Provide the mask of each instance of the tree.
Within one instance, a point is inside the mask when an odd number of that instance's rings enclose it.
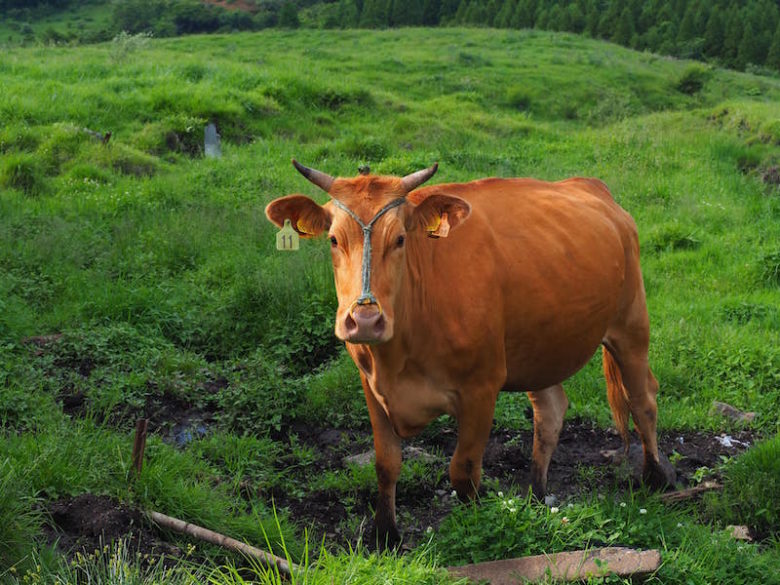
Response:
[[[366,28],[383,28],[387,26],[389,21],[388,14],[388,0],[365,0],[360,19],[360,26]]]
[[[462,3],[461,0],[441,0],[441,6],[439,16],[439,22],[446,24],[452,22],[455,17],[458,10]]]
[[[360,12],[355,0],[339,0],[338,15],[338,26],[342,28],[350,28],[358,26],[359,20]]]
[[[695,38],[697,32],[695,28],[696,18],[696,7],[695,3],[691,3],[686,10],[682,20],[678,31],[677,40],[678,43],[685,43]]]
[[[389,22],[391,26],[418,26],[422,24],[423,16],[423,7],[421,3],[416,0],[391,0],[391,7],[389,13]]]
[[[703,51],[705,56],[709,58],[714,58],[719,57],[723,54],[724,48],[725,31],[722,14],[719,7],[715,6],[711,12],[705,29]]]
[[[766,60],[765,65],[775,70],[780,71],[780,22],[778,25],[773,36],[773,39]]]
[[[294,29],[299,27],[300,23],[298,15],[298,11],[293,1],[289,0],[281,6],[279,17],[279,22],[278,24],[280,28]]]
[[[586,24],[584,13],[578,2],[574,2],[567,8],[568,18],[568,25],[567,29],[571,31],[579,34],[583,32]]]
[[[435,26],[439,24],[441,12],[441,0],[424,0],[422,22],[424,26]]]
[[[537,0],[519,0],[518,4],[513,17],[512,24],[512,28],[533,28],[536,22]]]
[[[512,25],[512,21],[513,15],[517,6],[517,0],[505,0],[494,21],[494,26],[501,28],[510,28]]]
[[[725,19],[725,27],[722,57],[728,66],[735,66],[737,62],[737,56],[743,33],[743,26],[739,11],[735,4],[732,3],[729,7]]]
[[[614,42],[625,46],[629,45],[634,34],[634,26],[630,10],[627,6],[621,13],[611,39]]]
[[[615,36],[615,32],[617,28],[623,9],[620,2],[616,0],[611,0],[611,1],[607,10],[599,20],[598,29],[598,36],[607,39],[611,39]]]

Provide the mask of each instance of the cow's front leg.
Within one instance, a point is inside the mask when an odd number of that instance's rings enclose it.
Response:
[[[402,458],[401,441],[394,431],[387,415],[372,393],[365,376],[361,373],[361,379],[368,408],[372,427],[376,457],[375,462],[376,473],[378,482],[378,496],[375,515],[373,535],[379,548],[394,547],[401,542],[396,523],[395,506],[396,486],[401,470]]]
[[[462,502],[475,498],[480,482],[483,456],[492,426],[497,391],[480,394],[474,393],[470,395],[470,403],[458,413],[458,442],[450,464],[450,475],[451,483]]]

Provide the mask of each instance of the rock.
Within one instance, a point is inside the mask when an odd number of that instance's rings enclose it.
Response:
[[[748,423],[754,420],[756,416],[756,412],[744,412],[726,403],[714,401],[709,412],[713,414],[717,413],[737,421]]]
[[[742,525],[730,525],[725,528],[731,534],[732,538],[749,542],[753,540],[749,532],[749,527]]]
[[[406,460],[417,460],[426,463],[432,463],[437,461],[439,459],[434,455],[420,448],[412,446],[407,446],[403,448],[403,458]]]
[[[350,465],[365,466],[373,463],[375,458],[374,449],[368,451],[354,455],[344,457],[343,461],[344,465]]]
[[[404,460],[417,460],[426,463],[433,463],[439,461],[438,457],[420,448],[412,446],[407,446],[403,448],[402,456]],[[372,464],[375,459],[375,454],[373,449],[365,452],[348,456],[343,459],[343,463],[346,465],[352,464],[362,466]]]

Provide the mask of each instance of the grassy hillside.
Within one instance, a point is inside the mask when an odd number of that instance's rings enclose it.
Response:
[[[602,178],[639,225],[652,329],[651,363],[661,384],[659,425],[665,429],[731,430],[735,424],[709,414],[713,399],[758,413],[750,428],[764,437],[777,433],[780,392],[780,194],[776,181],[780,156],[780,82],[646,54],[572,36],[529,31],[417,30],[377,32],[282,32],[157,40],[129,36],[100,46],[8,49],[0,63],[0,461],[31,535],[40,525],[30,498],[49,500],[86,491],[109,494],[263,543],[258,517],[271,524],[269,494],[237,495],[246,477],[281,491],[307,490],[277,460],[290,456],[290,468],[307,460],[306,448],[287,441],[296,424],[366,429],[368,422],[356,372],[331,334],[336,302],[326,244],[306,241],[297,255],[280,255],[273,250],[274,231],[262,214],[266,202],[279,195],[302,191],[324,200],[289,164],[291,156],[335,175],[354,175],[362,162],[378,173],[403,174],[440,161],[436,182],[468,180],[486,176],[532,176],[552,180],[583,174]],[[569,415],[611,424],[598,360],[565,385],[572,402]],[[706,529],[674,538],[664,579],[672,583],[694,567],[699,583],[713,579],[720,561],[695,556]],[[128,461],[120,454],[138,415],[153,418],[150,461],[138,484],[128,489]],[[165,442],[178,432],[166,417],[174,403],[208,418],[208,433],[178,449]],[[498,428],[525,428],[525,396],[502,396],[496,418]],[[214,121],[223,139],[223,158],[202,158],[203,126]],[[300,535],[283,516],[281,529],[294,556],[302,551]],[[761,574],[768,555],[756,546],[745,566]],[[24,544],[5,553],[0,527],[0,560],[29,553]],[[112,132],[106,145],[94,135]]]

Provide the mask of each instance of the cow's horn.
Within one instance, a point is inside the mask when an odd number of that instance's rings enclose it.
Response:
[[[403,177],[401,181],[404,188],[407,193],[417,188],[431,178],[436,172],[438,168],[438,163],[434,163],[434,165],[430,167],[413,173]]]
[[[329,192],[334,180],[331,176],[317,170],[309,168],[299,163],[293,158],[292,162],[296,169],[308,180],[326,192]]]

